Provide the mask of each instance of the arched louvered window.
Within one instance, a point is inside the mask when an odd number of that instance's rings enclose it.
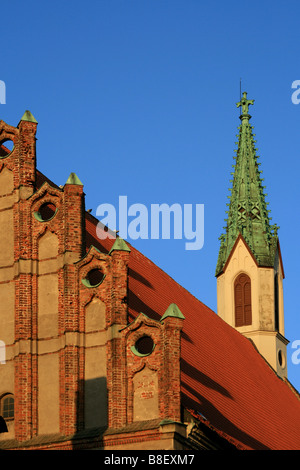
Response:
[[[235,313],[235,326],[238,327],[252,324],[251,294],[251,281],[248,275],[242,272],[235,281],[234,286],[234,291]]]
[[[9,393],[7,393],[0,398],[0,415],[6,420],[10,420],[14,419],[14,398],[13,394]]]

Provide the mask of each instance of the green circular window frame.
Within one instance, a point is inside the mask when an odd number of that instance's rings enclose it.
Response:
[[[58,209],[57,207],[53,215],[48,219],[43,219],[40,214],[39,211],[35,211],[33,214],[36,220],[40,222],[44,222],[43,223],[51,221],[56,215],[58,211]]]
[[[88,288],[96,288],[100,286],[103,282],[106,276],[104,273],[103,277],[100,282],[94,285],[91,284],[87,278],[83,278],[81,281],[84,286]]]
[[[131,348],[132,353],[139,357],[146,357],[152,354],[154,350],[156,345],[151,337],[152,336],[148,336],[152,339],[153,342],[153,345],[152,350],[148,353],[140,353],[137,349],[135,345],[141,338],[146,337],[149,335],[144,335],[140,337],[135,341],[135,343]]]
[[[12,143],[13,141],[13,148],[11,150],[7,149],[9,152],[7,155],[1,156],[0,155],[0,160],[8,158],[12,153],[14,151],[15,147],[14,141],[11,139],[7,138],[0,142],[0,146],[4,145],[5,147],[5,142],[11,141]]]

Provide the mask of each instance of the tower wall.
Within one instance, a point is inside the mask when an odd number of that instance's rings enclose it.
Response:
[[[260,352],[280,376],[287,376],[286,357],[286,346],[287,342],[284,337],[284,332],[282,328],[284,315],[283,309],[282,286],[282,268],[280,262],[277,267],[279,274],[279,328],[276,332],[275,325],[275,300],[274,277],[276,272],[275,268],[263,267],[258,266],[244,240],[240,236],[230,256],[223,272],[217,279],[217,283],[218,315],[225,321],[240,332],[252,340]],[[252,325],[236,326],[235,321],[235,305],[234,284],[235,280],[241,272],[247,274],[251,281],[251,297],[252,319]],[[281,351],[282,359],[281,365],[278,357],[279,351]]]

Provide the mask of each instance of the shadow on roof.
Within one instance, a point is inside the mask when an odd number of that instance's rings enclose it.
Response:
[[[219,411],[210,401],[205,398],[186,383],[182,381],[182,389],[191,394],[195,397],[195,400],[183,392],[182,393],[182,402],[187,409],[198,410],[204,417],[209,415],[209,423],[213,425],[217,430],[226,429],[226,435],[235,439],[251,449],[262,450],[271,450],[271,449],[236,426]],[[224,435],[224,432],[220,433]]]

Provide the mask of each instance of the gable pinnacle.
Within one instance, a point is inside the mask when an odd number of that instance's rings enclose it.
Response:
[[[170,304],[163,316],[162,316],[160,321],[162,321],[166,318],[169,317],[173,317],[183,319],[185,319],[184,315],[182,313],[179,308],[176,304],[172,303],[173,304]]]
[[[109,253],[110,254],[114,251],[124,251],[131,252],[130,248],[128,246],[125,241],[121,238],[116,238],[116,239]]]
[[[69,177],[65,184],[66,185],[76,185],[83,186],[83,184],[78,177],[73,171],[72,173],[70,173]]]
[[[19,125],[21,121],[25,121],[35,123],[37,124],[38,123],[37,121],[29,110],[26,110],[23,115],[18,125]]]

